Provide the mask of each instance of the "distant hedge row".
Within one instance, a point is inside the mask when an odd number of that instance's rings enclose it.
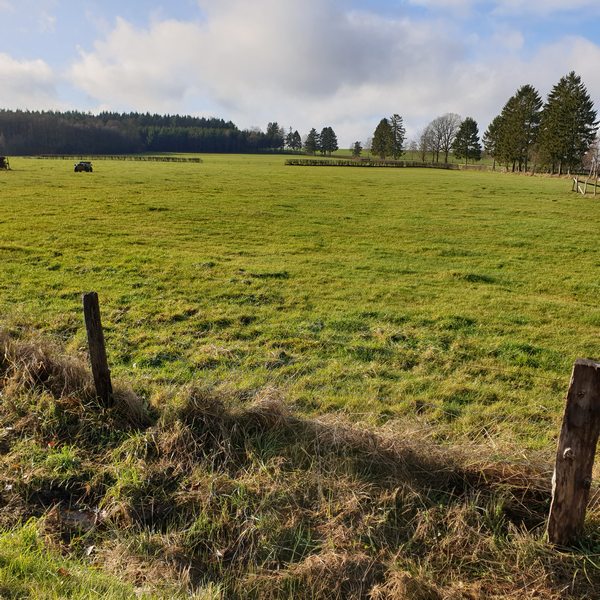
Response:
[[[100,155],[86,156],[64,155],[39,155],[34,158],[43,159],[72,160],[107,160],[128,161],[161,162],[192,163],[202,163],[202,158],[175,157],[165,156],[151,156],[129,155]]]
[[[287,159],[285,165],[293,166],[311,166],[346,167],[376,167],[399,168],[431,168],[453,170],[457,170],[460,168],[458,164],[440,163],[434,163],[414,161],[381,160],[361,159],[298,159]]]

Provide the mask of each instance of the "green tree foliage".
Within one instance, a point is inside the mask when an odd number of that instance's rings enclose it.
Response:
[[[593,103],[580,77],[573,71],[562,78],[553,88],[548,97],[542,113],[540,132],[540,155],[551,168],[553,173],[556,169],[560,174],[565,170],[570,171],[578,167],[593,141],[598,125]]]
[[[354,158],[358,158],[361,156],[363,149],[362,145],[360,141],[356,141],[352,146],[350,149],[352,153],[352,157]]]
[[[304,149],[307,153],[311,154],[315,154],[320,148],[320,137],[318,133],[315,128],[312,128],[306,138],[304,144]]]
[[[394,136],[392,128],[387,118],[383,118],[376,127],[371,144],[371,152],[382,159],[384,159],[388,156],[392,156],[394,152]]]
[[[292,150],[297,151],[302,149],[302,142],[301,137],[298,131],[293,131],[291,126],[285,140],[285,145],[288,149]]]
[[[493,158],[493,169],[495,169],[496,158],[497,156],[498,139],[500,134],[501,122],[501,118],[499,114],[489,125],[483,136],[483,142],[485,151],[487,155]]]
[[[281,128],[277,122],[270,122],[267,126],[266,135],[269,145],[270,149],[279,149],[283,148],[285,140],[285,134],[283,128]]]
[[[476,161],[481,160],[481,146],[479,138],[479,133],[478,126],[475,120],[468,116],[461,124],[452,144],[452,148],[455,156],[459,159],[465,158],[465,165],[469,160]]]
[[[320,137],[320,151],[324,154],[330,155],[334,152],[338,150],[338,142],[337,137],[334,131],[331,127],[324,127],[321,132]]]
[[[495,157],[508,165],[512,165],[512,170],[528,170],[528,166],[537,144],[541,115],[542,101],[537,91],[530,85],[524,85],[508,100],[499,116],[495,121],[496,135],[494,146]]]
[[[393,146],[392,155],[395,160],[399,159],[403,153],[403,146],[406,132],[403,123],[403,119],[399,114],[395,114],[390,117],[389,121],[392,132],[393,140]]]
[[[119,113],[105,112],[95,115],[73,111],[63,112],[13,111],[0,109],[0,134],[3,140],[3,153],[15,155],[60,154],[117,154],[147,152],[254,152],[271,148],[272,141],[261,130],[240,130],[231,122],[216,118],[208,118],[174,115],[162,115],[146,113]]]

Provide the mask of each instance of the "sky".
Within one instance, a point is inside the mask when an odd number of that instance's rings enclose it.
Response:
[[[522,84],[533,84],[544,97],[561,77],[574,69],[581,76],[595,102],[600,103],[600,0],[271,0],[101,0],[0,0],[0,108],[98,111],[134,111],[221,117],[243,128],[266,128],[267,122],[276,121],[287,130],[291,126],[304,136],[310,128],[334,127],[342,146],[369,139],[381,117],[397,113],[403,116],[409,139],[435,117],[450,112],[477,119],[482,133],[507,100]]]

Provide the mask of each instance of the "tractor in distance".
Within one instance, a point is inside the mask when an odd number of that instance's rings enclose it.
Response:
[[[8,157],[4,156],[0,156],[0,170],[10,170],[10,166]]]
[[[79,161],[79,162],[75,164],[74,171],[75,172],[93,172],[92,163],[88,161]]]

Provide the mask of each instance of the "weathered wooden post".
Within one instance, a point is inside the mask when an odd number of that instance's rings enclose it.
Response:
[[[101,323],[98,296],[96,292],[91,292],[83,295],[83,306],[88,342],[90,359],[95,387],[97,395],[103,406],[110,407],[113,405],[113,393],[110,372],[108,365],[103,332]]]
[[[552,501],[547,529],[548,539],[551,543],[560,546],[570,546],[582,532],[592,481],[592,472],[596,448],[600,432],[600,364],[589,360],[579,359],[575,363],[568,393],[565,412],[558,447],[552,487]]]

